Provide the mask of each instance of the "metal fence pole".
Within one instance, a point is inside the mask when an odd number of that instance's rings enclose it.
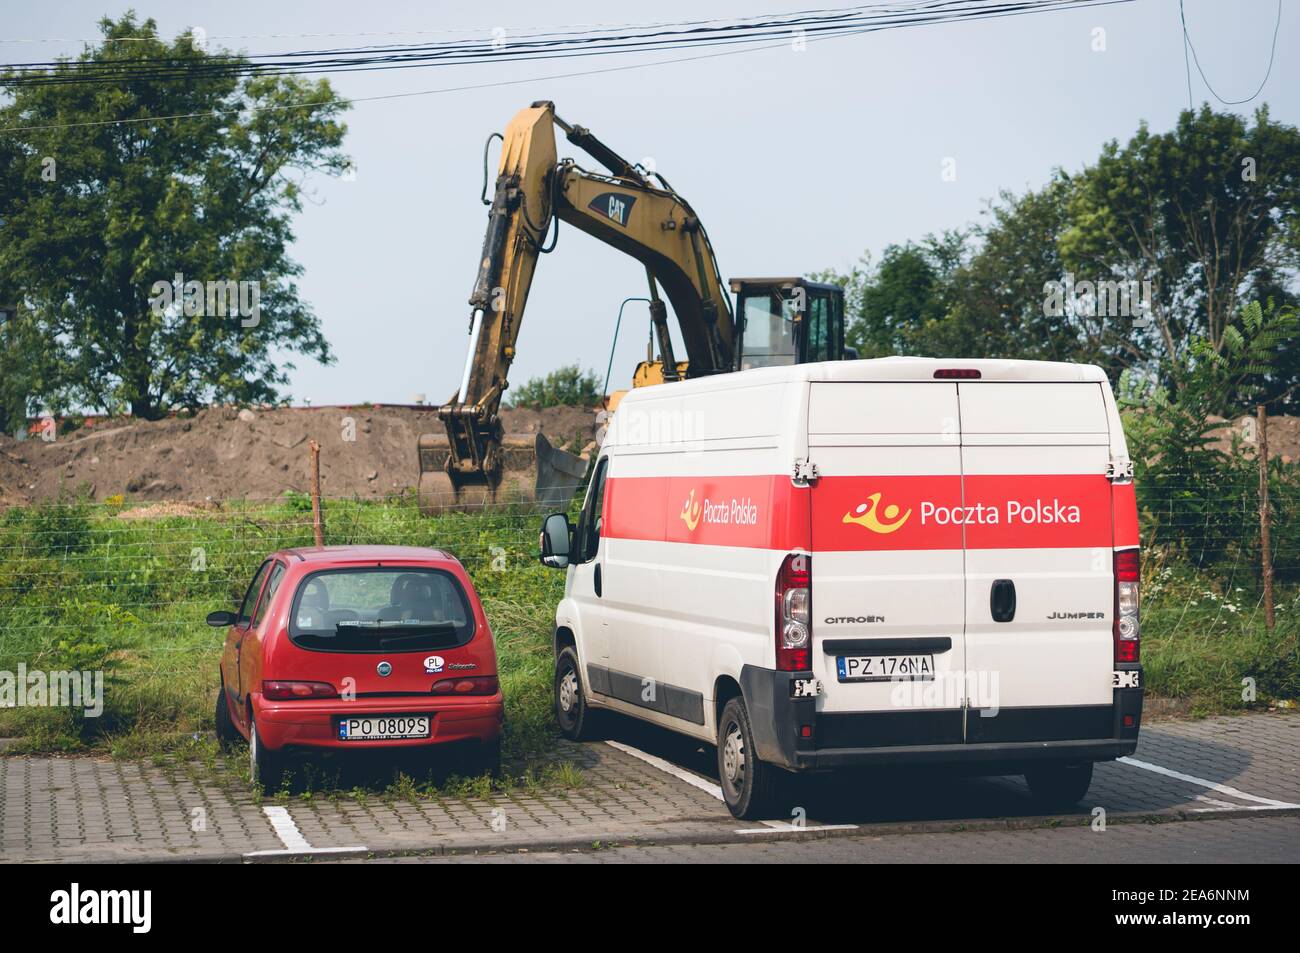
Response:
[[[1265,405],[1257,405],[1257,425],[1259,480],[1259,506],[1263,595],[1266,627],[1270,630],[1275,626],[1273,584],[1273,574],[1271,556],[1267,426],[1267,418]]]

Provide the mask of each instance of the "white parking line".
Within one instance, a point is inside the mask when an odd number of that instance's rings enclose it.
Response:
[[[1300,808],[1300,805],[1263,797],[1252,795],[1235,788],[1172,770],[1161,766],[1124,756],[1117,759],[1121,763],[1126,764],[1212,790],[1224,795],[1255,803],[1262,806],[1247,810]],[[1243,807],[1231,805],[1227,808],[1216,808],[1196,809],[1200,812],[1231,809],[1237,810]],[[1211,803],[1226,803],[1213,801]]]
[[[359,853],[368,850],[365,846],[313,848],[303,835],[287,809],[280,806],[264,806],[263,811],[277,836],[285,846],[281,849],[264,850],[243,853],[244,857],[257,857],[317,854]]]
[[[738,829],[735,833],[747,835],[783,832],[804,832],[846,830],[857,830],[859,825],[851,824],[845,824],[810,826],[804,826],[786,822],[764,821],[765,827],[748,829]]]
[[[720,786],[704,779],[663,759],[619,742],[609,740],[605,742],[614,748],[655,767],[699,789],[721,801],[723,797]],[[767,820],[762,822],[766,826],[762,828],[738,829],[735,833],[744,834],[758,834],[797,831],[820,831],[857,829],[857,825],[827,825],[810,827],[797,825],[782,821]]]
[[[605,742],[614,748],[657,768],[701,790],[720,801],[724,798],[720,786],[712,783],[667,761],[627,745],[611,740]]]

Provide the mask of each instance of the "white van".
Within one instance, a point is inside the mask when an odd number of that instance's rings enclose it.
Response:
[[[717,745],[721,787],[733,815],[753,818],[775,809],[790,773],[855,765],[960,764],[985,775],[1023,773],[1036,796],[1059,807],[1082,799],[1095,763],[1135,751],[1144,691],[1138,653],[1138,530],[1131,464],[1112,392],[1098,367],[1044,362],[892,358],[759,369],[634,390],[620,403],[600,452],[576,528],[563,513],[548,516],[540,536],[543,563],[568,569],[565,595],[556,612],[556,713],[563,733],[580,739],[595,709],[615,710]]]

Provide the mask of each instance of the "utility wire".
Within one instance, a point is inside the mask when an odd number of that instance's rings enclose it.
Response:
[[[487,89],[614,73],[659,66],[707,60],[744,53],[790,47],[788,38],[778,43],[755,44],[708,53],[600,68],[513,79],[370,96],[336,97],[290,104],[277,104],[248,107],[235,105],[219,109],[157,116],[18,126],[0,126],[0,134],[63,129],[151,123],[206,117],[221,113],[237,113],[243,111],[259,113],[401,99],[447,93]],[[1040,11],[1046,4],[1020,4],[998,4],[996,8],[986,8],[977,15],[967,17],[966,21],[992,19]],[[925,25],[923,21],[916,23],[896,23],[863,27],[850,31],[817,35],[806,39],[810,43],[907,26]],[[1058,0],[1050,4],[1052,9],[1096,7],[1131,2],[1133,0]]]
[[[1237,100],[1227,100],[1220,96],[1210,83],[1201,66],[1188,30],[1185,17],[1183,0],[1179,0],[1179,10],[1184,40],[1185,68],[1187,51],[1189,49],[1199,75],[1209,91],[1222,105],[1232,106],[1245,104],[1250,102],[1259,96],[1271,75],[1274,63],[1277,37],[1279,32],[1282,8],[1282,0],[1278,0],[1275,27],[1273,33],[1268,66],[1263,79],[1255,91],[1248,98]],[[1190,79],[1190,72],[1188,75],[1189,110],[1193,108]]]
[[[551,59],[635,52],[654,52],[743,43],[761,43],[779,37],[855,34],[864,31],[1096,5],[1088,0],[1028,0],[991,4],[970,0],[931,0],[904,6],[846,8],[836,11],[810,11],[761,20],[721,25],[687,26],[672,23],[673,29],[593,35],[526,36],[503,43],[479,40],[397,47],[298,51],[251,56],[210,56],[197,61],[169,56],[115,61],[61,61],[9,64],[0,83],[13,89],[28,86],[100,83],[243,75],[301,75],[415,68],[427,66]]]

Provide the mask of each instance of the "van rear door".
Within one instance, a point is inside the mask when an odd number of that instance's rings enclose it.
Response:
[[[812,490],[813,668],[824,687],[819,703],[818,746],[961,743],[963,735],[964,588],[962,524],[953,514],[961,512],[962,478],[957,385],[950,382],[811,382],[809,395],[808,452],[819,471]]]
[[[966,735],[969,742],[1051,740],[1111,735],[1113,555],[1108,416],[1100,382],[987,382],[958,383],[966,521],[965,657],[968,681],[981,686],[980,697],[971,696]]]

